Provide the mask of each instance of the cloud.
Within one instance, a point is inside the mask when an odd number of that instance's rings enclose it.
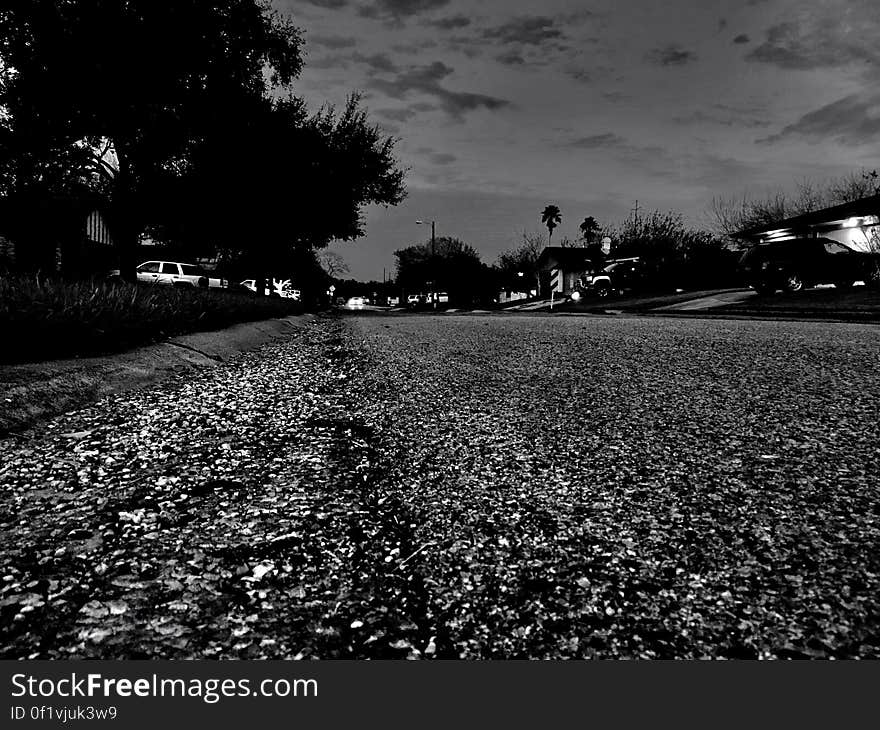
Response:
[[[735,44],[748,44],[751,39],[747,34],[740,34],[734,37],[732,42]]]
[[[373,110],[373,113],[380,118],[398,122],[405,122],[415,116],[416,112],[407,107],[408,108],[386,108]]]
[[[568,146],[580,149],[596,149],[623,148],[627,146],[626,140],[617,134],[608,132],[608,133],[597,134],[578,138],[570,141],[567,145]]]
[[[416,152],[426,156],[429,161],[435,164],[442,165],[447,165],[457,160],[455,155],[448,153],[440,152],[428,147],[421,147],[416,150]]]
[[[461,14],[425,21],[425,25],[436,27],[443,30],[453,30],[463,28],[469,26],[472,22],[470,18]]]
[[[438,43],[436,41],[429,39],[425,39],[418,42],[392,44],[391,49],[398,53],[412,55],[418,55],[423,53],[427,50],[437,47]]]
[[[460,120],[466,112],[482,109],[493,111],[512,106],[510,101],[487,95],[465,92],[450,91],[440,83],[453,73],[454,69],[439,61],[421,66],[412,66],[396,75],[393,79],[374,79],[369,82],[369,87],[382,92],[394,99],[403,99],[414,93],[421,94],[434,98],[441,108],[454,119]]]
[[[870,95],[854,94],[822,107],[806,114],[794,123],[787,126],[777,133],[758,140],[759,144],[771,144],[789,138],[797,137],[813,142],[825,142],[832,140],[844,144],[857,146],[880,143],[880,92]]]
[[[399,67],[384,53],[369,54],[369,55],[358,52],[347,54],[332,54],[308,61],[310,68],[322,69],[349,68],[353,65],[357,65],[365,69],[367,75],[374,75],[378,73],[393,73],[398,71]]]
[[[602,97],[607,101],[611,103],[618,103],[632,98],[631,95],[627,94],[617,91],[602,92]]]
[[[769,126],[770,122],[758,116],[754,110],[742,110],[721,104],[715,104],[709,109],[699,109],[687,114],[683,114],[673,117],[674,122],[683,125],[696,125],[707,124],[733,127],[756,128]]]
[[[546,16],[528,16],[516,18],[501,25],[486,29],[483,33],[484,38],[495,40],[503,44],[538,45],[554,40],[562,38],[564,34],[560,29],[556,27],[554,19]]]
[[[871,64],[875,69],[880,60],[880,53],[876,41],[880,28],[880,18],[877,14],[875,0],[852,0],[844,5],[837,3],[826,3],[816,7],[801,7],[798,13],[784,22],[772,26],[766,31],[765,40],[746,56],[747,60],[773,65],[784,69],[807,70],[844,67],[853,64]]]
[[[427,103],[411,104],[403,108],[387,108],[375,110],[375,114],[380,117],[389,120],[399,122],[404,122],[411,119],[421,112],[433,111],[438,107]]]
[[[569,68],[564,71],[569,77],[581,83],[591,83],[593,80],[593,74],[589,70],[581,68]]]
[[[330,69],[347,68],[350,64],[350,57],[339,54],[331,54],[316,58],[309,58],[307,66],[311,69],[322,69],[320,70]]]
[[[339,9],[349,5],[349,0],[301,0],[304,2],[319,7],[331,9]]]
[[[518,51],[511,49],[497,56],[496,55],[496,60],[505,65],[525,65],[525,59]]]
[[[738,160],[700,151],[691,150],[672,152],[664,145],[639,145],[615,133],[607,132],[570,140],[565,146],[589,151],[593,154],[607,157],[626,167],[630,173],[689,186],[697,186],[713,190],[723,186],[733,179],[748,179],[754,176],[756,171],[749,165]]]
[[[391,60],[386,54],[382,53],[367,55],[359,53],[354,53],[351,57],[352,61],[367,67],[368,73],[391,73],[399,71],[398,65]]]
[[[354,47],[357,41],[354,37],[331,35],[313,35],[307,37],[308,43],[327,48],[336,50],[344,48]]]
[[[665,47],[652,50],[647,56],[648,60],[653,63],[664,67],[673,66],[684,65],[697,60],[696,54],[691,51],[684,49],[678,45],[673,44]]]
[[[434,11],[449,4],[450,0],[375,0],[359,7],[359,14],[365,17],[387,19],[397,22],[424,13]]]

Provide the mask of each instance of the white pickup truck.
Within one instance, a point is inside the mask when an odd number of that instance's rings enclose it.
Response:
[[[219,288],[224,286],[223,280],[212,276],[196,264],[162,261],[147,261],[137,266],[137,280],[140,281],[180,287],[194,288],[198,287],[207,288]]]
[[[271,279],[271,296],[276,296],[291,299],[298,301],[301,299],[301,290],[294,289],[289,279],[282,280],[276,279]],[[247,279],[240,282],[240,285],[248,289],[253,292],[257,292],[256,279]]]

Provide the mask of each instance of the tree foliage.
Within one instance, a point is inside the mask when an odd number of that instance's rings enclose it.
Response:
[[[234,251],[246,246],[268,266],[287,249],[323,248],[332,240],[352,240],[365,233],[361,208],[367,204],[396,204],[404,197],[403,172],[397,168],[393,152],[394,141],[383,137],[377,126],[370,125],[356,95],[351,97],[342,113],[328,107],[310,116],[303,101],[297,99],[261,100],[224,121],[195,149],[190,169],[167,189],[163,198],[163,216],[173,224],[160,235],[190,242],[194,246],[207,246],[214,242],[224,249]]]
[[[639,257],[643,262],[650,277],[661,288],[681,287],[685,288],[702,287],[731,283],[735,280],[737,255],[725,246],[719,237],[709,232],[687,226],[681,213],[655,211],[645,216],[632,216],[611,232],[613,247],[611,253],[613,257]]]
[[[741,231],[758,226],[772,225],[786,218],[861,199],[868,196],[880,194],[880,175],[875,171],[864,170],[822,182],[806,179],[798,183],[794,192],[776,191],[755,199],[746,195],[739,199],[714,198],[708,212],[709,224],[717,234],[735,238]]]
[[[599,224],[593,216],[587,216],[582,222],[579,227],[582,238],[587,245],[593,243],[601,230]]]
[[[508,290],[526,292],[538,288],[538,260],[545,245],[543,237],[536,234],[528,234],[524,232],[522,244],[505,251],[499,255],[495,265],[501,287]]]
[[[427,293],[433,281],[434,290],[448,292],[451,303],[468,304],[491,299],[495,292],[496,281],[492,270],[482,263],[478,252],[474,247],[458,239],[449,237],[438,237],[432,249],[431,243],[416,244],[396,251],[397,267],[397,284],[408,293]]]

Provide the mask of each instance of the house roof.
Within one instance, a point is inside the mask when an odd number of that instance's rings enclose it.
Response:
[[[770,231],[785,229],[806,230],[818,226],[829,225],[852,218],[873,215],[880,215],[880,193],[846,203],[799,215],[742,230],[737,235],[743,238],[757,237]]]
[[[537,263],[539,268],[560,268],[567,269],[584,267],[591,259],[590,250],[580,247],[552,247],[548,246],[543,249],[540,255]]]

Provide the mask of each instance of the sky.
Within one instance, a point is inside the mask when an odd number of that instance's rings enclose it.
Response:
[[[315,109],[325,102],[341,107],[350,93],[359,92],[370,119],[397,140],[397,158],[406,172],[407,200],[392,208],[365,208],[367,235],[355,242],[331,245],[347,260],[353,278],[377,279],[394,274],[394,250],[430,239],[430,226],[416,226],[416,220],[435,220],[437,236],[454,236],[474,246],[487,264],[521,241],[524,233],[545,233],[540,218],[545,205],[556,204],[562,210],[562,223],[552,238],[577,238],[578,225],[588,215],[605,224],[620,222],[638,204],[641,210],[678,210],[694,225],[704,224],[713,197],[759,196],[775,190],[793,190],[804,177],[819,180],[880,166],[880,13],[876,0],[543,0],[539,3],[520,0],[272,0],[305,34],[305,68],[293,90]]]

